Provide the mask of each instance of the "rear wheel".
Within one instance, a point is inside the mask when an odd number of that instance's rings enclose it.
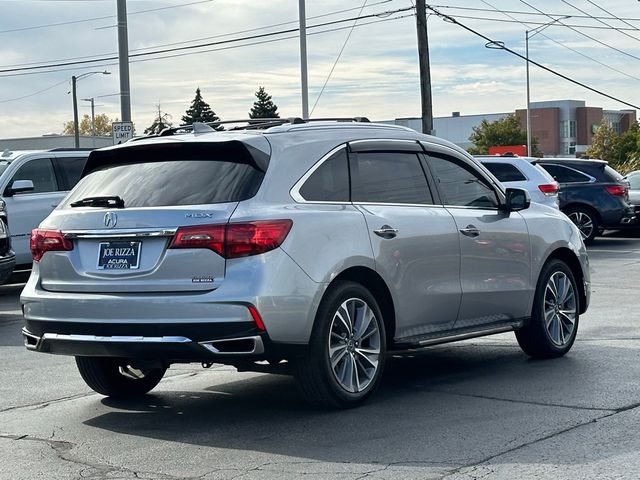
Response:
[[[76,364],[81,375],[86,384],[95,391],[106,396],[117,398],[132,398],[146,394],[160,382],[166,372],[166,368],[160,368],[138,369],[128,364],[126,360],[101,357],[76,357]]]
[[[523,351],[534,358],[550,358],[562,356],[570,350],[575,340],[577,332],[579,319],[579,296],[576,282],[573,273],[565,263],[557,259],[553,259],[544,266],[537,284],[531,320],[526,326],[516,331],[516,338]]]
[[[339,282],[327,293],[319,308],[310,342],[308,355],[296,363],[296,379],[305,399],[311,403],[322,406],[338,408],[349,408],[361,404],[379,385],[385,361],[386,345],[385,329],[381,312],[372,294],[361,285],[353,282]]]
[[[591,209],[578,206],[576,207],[572,207],[566,210],[566,214],[578,228],[580,231],[585,244],[590,244],[600,232],[600,227],[598,217]]]

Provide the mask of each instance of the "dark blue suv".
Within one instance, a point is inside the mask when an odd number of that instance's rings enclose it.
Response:
[[[576,224],[582,233],[584,242],[588,244],[606,228],[613,229],[631,225],[635,220],[634,212],[628,203],[628,184],[619,173],[609,166],[606,161],[600,160],[571,159],[559,158],[542,158],[532,163],[538,164],[550,173],[560,185],[559,198],[560,209]]]

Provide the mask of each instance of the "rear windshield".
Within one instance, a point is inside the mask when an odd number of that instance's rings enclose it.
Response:
[[[501,182],[515,182],[524,181],[527,179],[518,168],[513,165],[505,163],[501,163],[483,162],[483,165]]]
[[[171,152],[155,149],[151,151],[123,151],[124,157],[101,159],[93,164],[99,169],[85,175],[63,203],[66,208],[72,203],[89,197],[118,196],[124,201],[125,208],[190,205],[235,202],[248,199],[256,195],[265,173],[253,163],[250,155],[230,151],[216,152],[211,150],[190,155],[191,158],[179,158],[178,151]],[[168,160],[163,157],[174,157]]]

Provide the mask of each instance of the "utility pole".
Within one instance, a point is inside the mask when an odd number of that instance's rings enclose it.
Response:
[[[308,102],[308,87],[307,64],[306,26],[306,21],[305,0],[299,0],[299,23],[300,45],[301,77],[302,103],[302,117],[306,119],[309,115]]]
[[[416,19],[420,78],[421,94],[421,104],[422,132],[426,134],[431,134],[433,130],[433,119],[432,104],[431,83],[427,23],[425,0],[416,0]]]
[[[72,90],[73,110],[74,132],[74,142],[75,148],[79,148],[79,132],[78,111],[77,104],[76,87],[77,77],[72,75]]]
[[[131,122],[130,86],[129,79],[129,65],[128,44],[127,23],[126,0],[117,0],[117,14],[118,36],[119,66],[121,117],[122,121],[127,122]]]

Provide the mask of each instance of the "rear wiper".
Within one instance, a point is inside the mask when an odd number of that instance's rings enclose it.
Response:
[[[71,203],[70,206],[73,207],[89,206],[94,207],[121,208],[125,208],[125,204],[123,199],[117,195],[115,196],[104,196],[88,197]]]

